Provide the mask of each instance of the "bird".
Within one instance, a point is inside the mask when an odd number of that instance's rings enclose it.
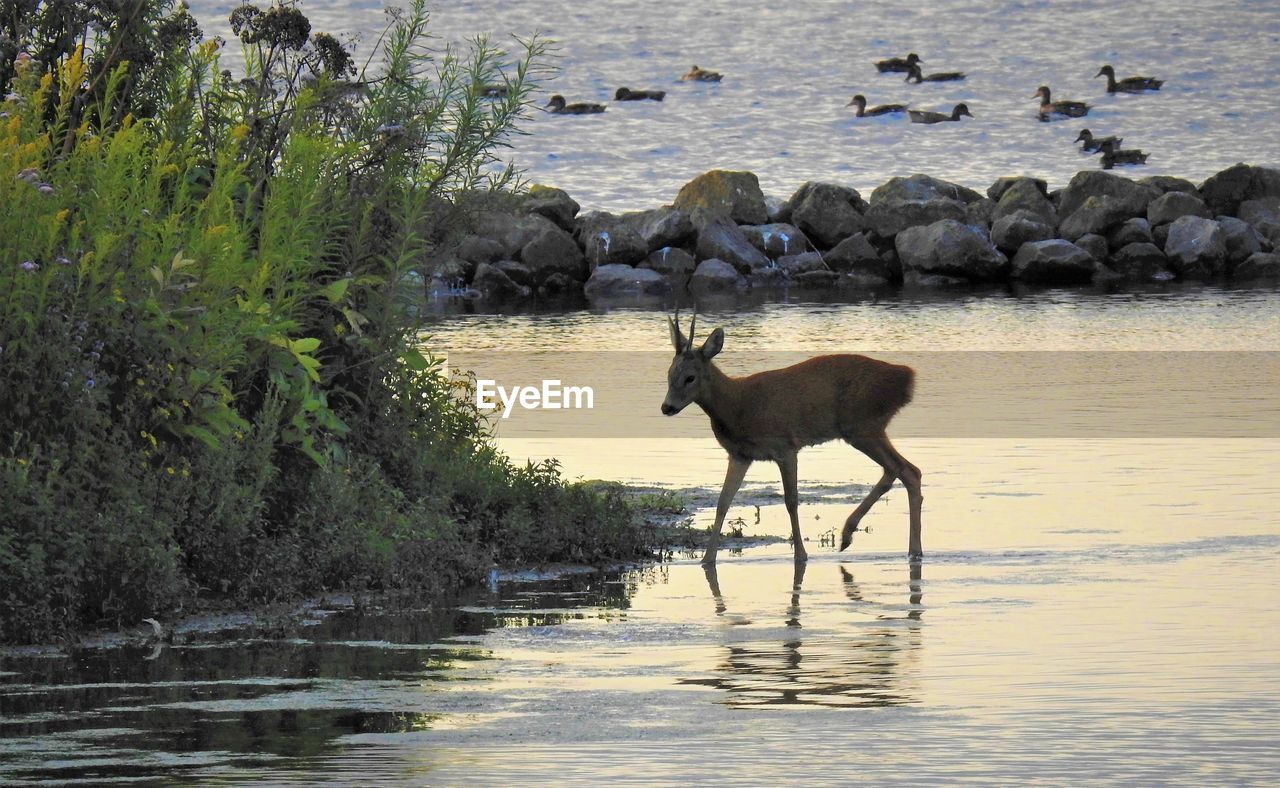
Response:
[[[1158,90],[1164,84],[1163,80],[1142,76],[1135,76],[1116,81],[1115,72],[1111,65],[1104,65],[1094,77],[1107,76],[1107,93],[1124,92],[1133,93]]]
[[[554,114],[588,114],[601,113],[605,111],[605,106],[597,103],[582,102],[567,104],[565,98],[561,95],[557,94],[552,96],[544,109],[548,112]]]
[[[875,64],[880,73],[901,72],[907,72],[912,66],[923,62],[916,53],[912,52],[905,59],[895,57],[880,61]]]
[[[723,76],[721,73],[701,68],[695,64],[691,66],[690,71],[680,77],[680,81],[720,82]]]
[[[1111,142],[1118,146],[1122,142],[1122,138],[1113,136],[1095,138],[1092,134],[1090,130],[1086,128],[1081,131],[1075,142],[1083,142],[1082,151],[1091,152],[1097,152],[1104,143]]]
[[[472,91],[475,96],[483,98],[507,98],[510,94],[510,87],[506,85],[494,84],[477,83],[472,85]]]
[[[918,65],[912,64],[908,71],[908,76],[904,81],[918,84],[922,82],[933,82],[956,81],[964,80],[966,75],[962,72],[942,72],[924,75]]]
[[[1120,149],[1118,144],[1109,141],[1102,144],[1098,152],[1102,153],[1102,169],[1111,169],[1116,165],[1140,165],[1145,164],[1149,154],[1137,149]]]
[[[665,91],[657,90],[632,90],[626,87],[619,87],[616,92],[614,98],[617,101],[633,101],[644,100],[663,101],[665,95]]]
[[[901,104],[894,104],[880,105],[869,108],[866,107],[866,100],[863,95],[859,94],[854,96],[846,106],[856,106],[855,117],[871,117],[907,111],[907,105]]]
[[[965,103],[958,103],[950,114],[916,110],[908,110],[911,123],[933,124],[946,121],[959,121],[961,116],[973,117]]]
[[[1039,116],[1040,120],[1045,121],[1056,119],[1061,119],[1069,117],[1082,117],[1088,113],[1089,107],[1086,103],[1075,101],[1064,101],[1052,102],[1050,88],[1046,86],[1040,86],[1033,98],[1040,98]]]

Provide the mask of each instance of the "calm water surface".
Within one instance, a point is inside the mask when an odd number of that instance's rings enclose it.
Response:
[[[1191,439],[1172,433],[1146,438],[899,437],[897,446],[925,471],[925,563],[915,570],[905,561],[907,501],[896,489],[871,513],[846,554],[820,544],[877,475],[869,461],[837,445],[801,454],[802,525],[812,559],[798,575],[786,544],[722,553],[719,570],[708,577],[692,556],[649,568],[555,578],[513,573],[449,608],[400,612],[315,610],[315,622],[282,640],[235,632],[161,649],[83,650],[68,656],[8,655],[0,665],[0,782],[152,779],[206,783],[338,783],[385,784],[680,782],[703,779],[726,783],[963,782],[1274,784],[1280,780],[1280,522],[1280,446],[1275,438]],[[1114,296],[1054,291],[1023,297],[837,304],[743,303],[708,312],[699,323],[728,327],[724,364],[749,349],[856,350],[883,356],[922,350],[1270,350],[1280,336],[1274,291],[1199,289]],[[725,463],[699,412],[666,421],[692,425],[690,436],[557,441],[551,435],[501,441],[518,456],[556,454],[572,476],[624,478],[704,493],[717,487]],[[427,327],[434,347],[566,351],[602,346],[638,351],[666,341],[661,311],[629,309],[542,315],[451,315]],[[758,466],[730,515],[750,533],[786,534],[775,469]],[[662,379],[636,381],[637,399],[661,400]]]

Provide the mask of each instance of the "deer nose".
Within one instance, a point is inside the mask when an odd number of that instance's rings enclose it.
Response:
[[[661,412],[665,415],[669,416],[675,414],[677,411],[677,409],[669,404],[664,402],[661,407]]]

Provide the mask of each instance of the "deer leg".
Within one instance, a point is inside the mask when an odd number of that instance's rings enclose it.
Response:
[[[800,562],[807,560],[807,552],[802,542],[798,513],[798,466],[797,457],[794,453],[777,461],[781,473],[784,491],[784,502],[790,519],[795,561]]]
[[[890,489],[897,476],[892,470],[886,468],[882,476],[854,511],[847,519],[842,531],[840,547],[840,551],[846,550],[851,543],[853,534],[861,520],[878,500]]]
[[[703,565],[710,565],[715,563],[718,546],[723,524],[731,504],[751,464],[751,460],[743,460],[731,456],[722,489],[718,501],[714,526],[702,561]]]
[[[881,432],[875,435],[854,437],[848,442],[885,468],[885,474],[847,521],[842,536],[842,550],[851,540],[853,530],[872,504],[888,490],[894,478],[900,479],[908,493],[910,516],[909,557],[913,559],[923,558],[921,539],[922,494],[920,470],[896,451],[885,434]]]

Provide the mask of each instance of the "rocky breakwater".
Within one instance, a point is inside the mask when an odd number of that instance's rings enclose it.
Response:
[[[872,191],[867,200],[855,189],[832,183],[806,183],[786,200],[766,197],[752,172],[710,171],[685,184],[671,205],[630,213],[580,212],[579,205],[562,190],[536,186],[502,210],[483,212],[469,220],[467,230],[432,259],[433,282],[466,283],[473,296],[498,300],[583,292],[589,299],[661,298],[685,290],[698,297],[762,288],[830,288],[939,287],[1009,281],[1050,284],[1091,284],[1173,280],[1280,280],[1280,171],[1239,163],[1198,184],[1165,175],[1134,180],[1100,169],[1079,172],[1064,188],[1050,191],[1045,181],[1029,177],[1002,177],[983,192],[924,175],[894,178]]]

